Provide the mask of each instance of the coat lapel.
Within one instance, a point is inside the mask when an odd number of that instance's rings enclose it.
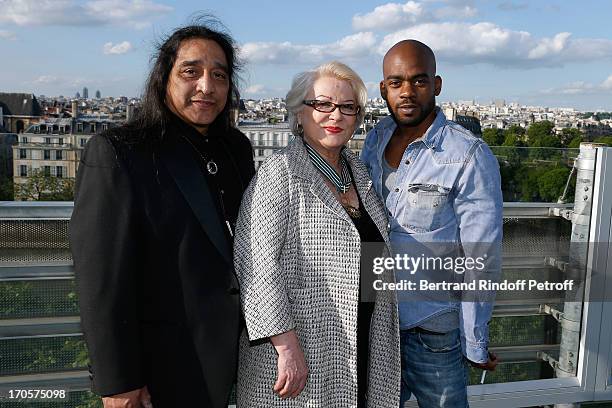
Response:
[[[167,134],[160,153],[161,161],[170,174],[189,205],[200,224],[212,243],[227,262],[231,265],[232,261],[230,246],[212,194],[207,181],[199,166],[193,149],[181,140],[179,134]]]
[[[352,223],[350,218],[342,206],[335,197],[328,187],[319,171],[313,165],[307,152],[303,140],[297,136],[288,148],[288,161],[290,170],[293,175],[301,178],[310,183],[310,191],[327,207],[340,217],[348,222]]]
[[[383,203],[374,191],[372,187],[372,182],[367,169],[363,162],[351,151],[347,150],[345,154],[353,172],[354,180],[358,193],[366,210],[376,225],[385,241],[389,244],[388,238],[387,225],[388,221]]]
[[[293,175],[301,178],[311,183],[310,190],[320,201],[340,217],[348,222],[352,223],[350,217],[326,185],[320,172],[315,168],[310,159],[301,138],[297,137],[288,147],[288,160],[290,171]],[[372,183],[367,169],[361,160],[351,151],[347,149],[344,154],[347,159],[352,171],[356,188],[359,195],[366,210],[378,228],[387,243],[388,243],[387,222],[386,212],[382,203],[372,188]]]

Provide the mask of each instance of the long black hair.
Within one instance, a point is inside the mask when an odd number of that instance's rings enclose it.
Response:
[[[229,73],[229,88],[227,102],[223,110],[211,124],[211,128],[227,129],[233,125],[231,118],[232,111],[239,108],[239,96],[238,85],[241,66],[238,56],[238,51],[234,41],[225,28],[217,19],[209,15],[202,15],[194,18],[190,24],[177,29],[157,44],[155,53],[152,57],[152,67],[145,86],[142,104],[131,125],[143,129],[160,128],[164,129],[174,115],[165,103],[167,87],[171,71],[175,63],[178,51],[183,41],[194,38],[214,41],[222,48],[227,61]]]

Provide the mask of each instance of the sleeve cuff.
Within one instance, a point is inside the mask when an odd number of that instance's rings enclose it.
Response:
[[[486,344],[472,344],[465,342],[461,342],[465,344],[464,347],[464,354],[467,359],[475,363],[486,363],[488,360],[488,348]]]
[[[253,341],[271,337],[291,330],[295,328],[295,325],[291,316],[287,315],[279,316],[277,315],[272,318],[268,317],[269,318],[260,319],[256,318],[247,320],[247,332],[249,340]]]

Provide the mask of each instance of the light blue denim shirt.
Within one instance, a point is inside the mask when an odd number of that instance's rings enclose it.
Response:
[[[498,162],[486,143],[458,124],[447,120],[443,113],[437,108],[437,116],[421,140],[411,143],[404,152],[396,176],[396,186],[385,199],[388,211],[390,240],[394,246],[434,243],[453,243],[462,244],[465,257],[478,254],[469,254],[475,244],[490,244],[494,249],[495,254],[488,264],[485,279],[498,279],[501,271],[501,253],[503,200]],[[475,362],[486,362],[488,346],[488,323],[492,315],[493,303],[490,297],[486,301],[434,300],[426,302],[400,302],[400,329],[415,327],[433,317],[455,310],[459,315],[462,349],[468,359]],[[361,155],[370,172],[375,190],[382,199],[382,162],[385,149],[396,127],[394,119],[387,117],[368,133]],[[478,272],[471,270],[466,273],[465,279],[478,279]]]

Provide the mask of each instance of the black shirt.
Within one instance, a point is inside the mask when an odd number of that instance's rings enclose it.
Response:
[[[218,131],[211,130],[204,136],[191,127],[184,135],[187,142],[196,150],[200,167],[204,174],[216,199],[218,210],[224,221],[229,221],[233,233],[239,210],[242,195],[250,180],[244,180],[239,169],[239,166],[227,140],[228,135]]]

